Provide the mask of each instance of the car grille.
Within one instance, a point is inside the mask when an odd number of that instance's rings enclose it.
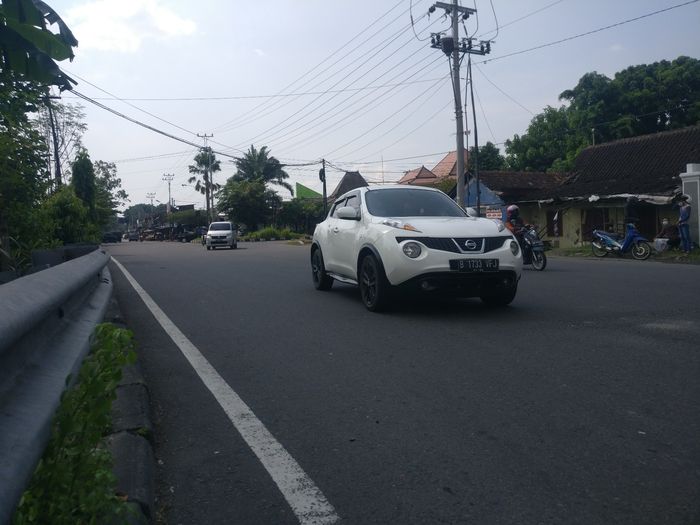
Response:
[[[486,253],[501,248],[506,240],[511,239],[511,236],[506,236],[491,237],[455,238],[419,237],[395,237],[398,243],[410,240],[419,242],[431,249],[456,253]],[[467,241],[473,242],[467,248]]]

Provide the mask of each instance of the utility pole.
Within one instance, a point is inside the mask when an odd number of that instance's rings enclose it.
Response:
[[[153,201],[157,193],[153,192],[149,192],[146,194],[146,198],[150,200],[150,207],[151,205],[150,212],[150,216],[151,228],[153,225]]]
[[[213,175],[211,172],[211,153],[207,145],[208,139],[213,137],[213,133],[208,135],[206,133],[202,134],[197,134],[198,137],[203,138],[204,142],[204,146],[203,150],[207,156],[207,164],[205,176],[205,192],[208,221],[213,222]]]
[[[456,200],[460,206],[465,206],[465,177],[464,154],[464,124],[461,101],[460,78],[460,63],[462,54],[486,54],[490,52],[490,41],[480,41],[479,46],[475,47],[473,38],[459,39],[459,19],[465,20],[471,15],[476,13],[476,9],[459,6],[458,0],[452,0],[452,4],[438,1],[429,8],[429,13],[433,13],[437,8],[444,9],[446,16],[451,16],[452,22],[452,37],[445,37],[439,33],[432,33],[431,38],[431,47],[442,50],[452,60],[452,76],[455,105],[457,156],[456,164],[457,192]]]
[[[168,202],[166,208],[166,213],[168,217],[169,221],[170,229],[170,236],[172,241],[173,228],[173,224],[171,210],[172,199],[171,198],[171,183],[174,177],[174,174],[167,174],[167,173],[163,175],[162,180],[168,182]]]
[[[319,178],[323,184],[323,202],[324,218],[327,213],[327,200],[326,177],[326,172],[325,167],[326,163],[325,159],[322,159],[322,167],[319,171]]]

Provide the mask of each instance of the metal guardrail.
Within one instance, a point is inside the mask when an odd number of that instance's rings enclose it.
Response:
[[[0,524],[9,523],[20,498],[28,483],[49,439],[52,418],[60,402],[61,394],[76,376],[83,359],[89,349],[91,336],[96,325],[103,319],[112,291],[111,277],[106,266],[110,256],[99,249],[88,254],[0,286]]]

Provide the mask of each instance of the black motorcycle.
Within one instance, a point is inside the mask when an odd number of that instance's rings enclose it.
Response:
[[[517,236],[520,242],[523,253],[523,263],[532,265],[535,270],[541,271],[545,269],[547,264],[547,260],[545,252],[545,246],[538,233],[535,226],[527,225],[522,228]]]

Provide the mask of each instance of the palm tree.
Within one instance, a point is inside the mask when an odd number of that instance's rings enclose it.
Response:
[[[195,165],[189,165],[189,173],[196,174],[188,179],[188,183],[195,183],[195,190],[205,195],[207,218],[213,222],[213,196],[214,192],[220,189],[220,185],[212,182],[212,174],[220,170],[220,162],[215,156],[210,147],[203,147],[194,159]],[[201,179],[196,176],[200,175]]]
[[[284,165],[279,162],[274,156],[269,155],[269,151],[265,145],[257,151],[252,144],[249,150],[244,153],[242,157],[236,157],[234,161],[237,168],[237,173],[234,177],[235,180],[261,181],[267,184],[273,184],[281,186],[287,189],[293,197],[293,187],[285,180],[290,177],[284,170]]]

